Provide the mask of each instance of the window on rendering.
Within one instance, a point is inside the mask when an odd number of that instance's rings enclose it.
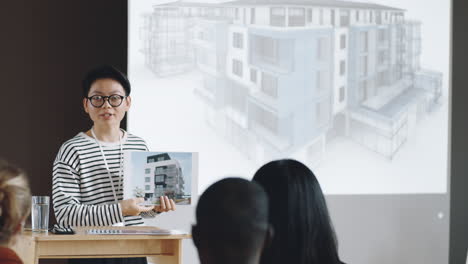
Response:
[[[335,26],[335,10],[331,10],[330,18],[331,24],[331,25]]]
[[[343,60],[341,60],[340,63],[340,76],[344,76],[346,72],[346,62]]]
[[[159,195],[164,194],[164,187],[161,185],[157,185],[155,189],[155,193],[159,194],[161,194]]]
[[[272,7],[270,10],[271,23],[270,21],[271,26],[275,26],[284,27],[286,24],[286,12],[285,8],[279,7]]]
[[[155,182],[164,182],[164,176],[162,175],[158,175],[160,176],[155,176]]]
[[[358,90],[359,101],[362,102],[366,101],[368,97],[367,85],[367,81],[361,81],[359,85],[359,92]]]
[[[316,53],[317,60],[327,60],[328,58],[328,38],[324,37],[317,39],[317,55]]]
[[[292,27],[297,26],[305,26],[305,9],[303,8],[289,8],[289,13],[288,11],[289,19],[288,26]]]
[[[236,48],[242,49],[243,47],[243,34],[238,32],[234,32],[233,35],[233,47]]]
[[[360,75],[363,76],[367,76],[368,74],[368,61],[367,56],[361,56],[360,67]]]
[[[379,29],[378,32],[378,39],[380,43],[382,43],[386,41],[387,39],[387,29],[381,28],[383,29]]]
[[[145,182],[150,182],[150,177],[145,177]]]
[[[278,60],[279,55],[278,54],[278,40],[269,37],[257,36],[254,39],[255,54],[259,56],[262,61],[275,64]]]
[[[348,10],[340,10],[340,27],[346,27],[350,25],[350,11]]]
[[[328,71],[323,70],[319,70],[315,72],[316,82],[316,87],[317,91],[322,91],[328,88],[328,82],[330,77]]]
[[[340,86],[339,93],[339,102],[342,103],[345,99],[345,88],[343,85],[341,88]]]
[[[319,24],[322,25],[324,24],[323,9],[320,9],[319,14]]]
[[[246,8],[242,8],[243,14],[243,24],[246,24],[247,22],[247,9]]]
[[[250,78],[251,82],[256,83],[257,81],[257,71],[254,69],[250,69]]]
[[[368,32],[366,31],[360,33],[360,37],[361,41],[360,42],[361,48],[361,52],[368,52]]]
[[[274,98],[277,98],[277,90],[278,88],[277,79],[276,77],[269,74],[263,72],[262,75],[261,88],[262,92]]]
[[[251,8],[251,19],[250,23],[253,24],[257,23],[256,22],[256,17],[255,8]]]
[[[277,40],[275,40],[271,38],[263,38],[262,45],[261,45],[264,52],[264,54],[263,52],[264,57],[269,57],[272,61],[276,61],[278,54],[278,49]]]
[[[234,59],[232,61],[232,70],[233,74],[238,76],[241,77],[243,76],[243,65],[241,61]]]
[[[308,10],[307,8],[307,19],[310,24],[313,20],[313,11],[310,7]]]
[[[376,23],[378,24],[382,24],[382,15],[381,11],[377,11],[376,14]]]
[[[151,170],[152,169],[146,168],[145,170],[145,174],[150,174]]]
[[[340,37],[340,49],[345,49],[346,47],[346,34],[341,34]]]
[[[383,50],[380,50],[378,53],[378,59],[377,57],[378,65],[384,65],[386,63],[387,59],[387,51]]]

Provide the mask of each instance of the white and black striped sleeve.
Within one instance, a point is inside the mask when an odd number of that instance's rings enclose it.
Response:
[[[58,224],[65,226],[109,226],[124,221],[121,211],[120,204],[116,203],[112,204],[88,204],[82,203],[82,197],[80,175],[76,169],[79,162],[78,157],[72,146],[64,144],[60,150],[54,163],[53,170],[53,182],[52,191],[53,207]]]

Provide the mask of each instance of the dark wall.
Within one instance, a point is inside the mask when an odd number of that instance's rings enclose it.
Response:
[[[452,124],[451,165],[451,200],[450,204],[451,208],[450,223],[450,264],[462,264],[466,263],[468,244],[468,102],[468,68],[467,64],[468,60],[468,2],[464,0],[453,0],[453,23],[452,76]]]
[[[5,158],[26,169],[29,176],[34,195],[51,195],[52,163],[61,144],[81,131],[89,129],[91,124],[82,108],[81,80],[85,72],[95,65],[107,63],[112,64],[126,72],[127,52],[127,0],[101,0],[97,1],[87,0],[72,1],[54,0],[41,1],[27,0],[3,1],[0,8],[0,73],[1,79],[0,128],[0,158]]]

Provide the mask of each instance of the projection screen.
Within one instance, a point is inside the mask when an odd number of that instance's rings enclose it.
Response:
[[[128,74],[132,85],[132,105],[128,119],[128,131],[146,140],[152,151],[178,151],[199,152],[199,193],[215,181],[227,176],[240,176],[250,179],[261,165],[273,159],[292,158],[302,161],[314,171],[326,195],[340,244],[340,253],[346,263],[448,263],[448,154],[450,99],[450,62],[451,2],[444,0],[385,0],[363,1],[312,0],[163,1],[129,0]]]

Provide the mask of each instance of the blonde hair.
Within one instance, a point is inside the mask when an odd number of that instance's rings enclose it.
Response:
[[[17,227],[30,212],[31,204],[31,195],[29,185],[24,173],[22,170],[4,161],[0,160],[0,244],[5,244],[9,243],[16,230]]]

